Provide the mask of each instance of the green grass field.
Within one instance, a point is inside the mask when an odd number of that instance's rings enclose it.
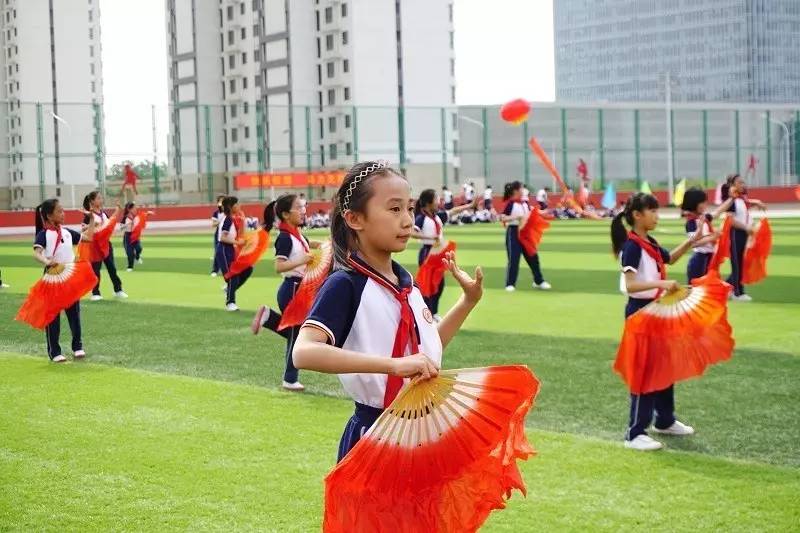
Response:
[[[0,269],[11,288],[0,292],[0,531],[63,530],[232,530],[315,531],[321,526],[323,478],[334,463],[339,437],[351,410],[335,377],[304,372],[305,395],[281,392],[284,342],[268,332],[254,338],[248,329],[253,310],[263,302],[274,306],[278,279],[267,256],[238,296],[241,313],[225,313],[220,278],[209,278],[211,235],[144,235],[144,264],[126,274],[121,246],[115,238],[116,255],[129,301],[115,301],[103,271],[104,302],[81,302],[87,362],[53,365],[47,361],[43,333],[12,320],[27,290],[40,274],[28,241],[0,241]],[[486,296],[444,355],[445,368],[511,363],[527,363],[543,383],[535,406],[528,419],[529,436],[540,454],[522,465],[529,497],[515,494],[506,510],[492,513],[486,531],[580,530],[607,531],[636,528],[658,531],[787,531],[800,529],[800,384],[800,219],[773,220],[774,244],[767,280],[749,288],[753,303],[731,303],[730,316],[737,344],[733,360],[710,369],[705,377],[676,386],[678,416],[698,430],[693,438],[663,438],[668,450],[649,454],[626,451],[621,444],[627,417],[627,390],[611,369],[623,321],[624,297],[618,293],[618,267],[609,252],[607,222],[554,222],[541,247],[542,268],[555,290],[548,293],[531,290],[528,270],[522,267],[517,293],[503,291],[505,256],[500,226],[448,229],[448,236],[458,242],[460,264],[470,269],[480,263],[486,274]],[[654,235],[667,247],[683,238],[678,221],[664,221]],[[459,296],[451,280],[443,298],[444,309]],[[671,269],[671,277],[685,281],[685,258]],[[414,269],[416,246],[400,256],[401,262]],[[62,319],[62,347],[69,347],[69,329]]]

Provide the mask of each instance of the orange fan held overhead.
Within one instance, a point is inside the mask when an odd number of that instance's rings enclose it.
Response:
[[[17,313],[15,320],[27,323],[36,329],[43,329],[52,322],[60,312],[70,307],[95,286],[98,280],[92,269],[91,263],[84,261],[75,263],[57,264],[47,267],[43,276],[30,290],[28,296]]]
[[[538,246],[541,241],[544,231],[550,227],[550,223],[543,217],[538,207],[535,204],[524,222],[520,227],[519,232],[519,242],[529,257],[537,253]]]
[[[256,264],[262,256],[268,247],[270,238],[268,233],[264,228],[253,231],[249,231],[243,234],[244,243],[237,247],[235,257],[228,271],[224,274],[224,278],[228,280]]]
[[[664,389],[679,381],[702,375],[709,365],[730,359],[734,345],[731,327],[727,319],[727,298],[732,287],[721,280],[716,272],[712,271],[705,276],[692,280],[690,288],[681,288],[665,295],[626,318],[623,335],[614,366],[633,394],[644,394]]]
[[[770,225],[767,218],[763,218],[758,222],[758,226],[748,242],[745,250],[743,262],[742,281],[743,284],[754,284],[764,279],[767,275],[767,271],[766,262],[771,250],[772,242],[772,234]]]
[[[106,220],[100,227],[95,229],[91,242],[82,240],[77,247],[77,261],[86,261],[91,263],[95,263],[101,261],[107,257],[110,251],[110,240],[117,223],[117,215],[115,214]]]
[[[429,298],[436,294],[448,268],[444,261],[448,252],[455,252],[456,248],[456,243],[451,241],[447,241],[442,243],[439,247],[432,248],[417,272],[416,281],[421,293],[424,297]]]
[[[146,226],[147,222],[148,212],[144,210],[139,210],[135,218],[135,223],[132,228],[129,240],[130,245],[139,241],[142,233]]]
[[[413,382],[403,390],[345,457],[326,477],[324,531],[328,533],[342,532],[395,531],[406,533],[423,532],[475,532],[484,523],[492,509],[503,509],[514,488],[527,493],[516,461],[535,454],[525,435],[524,419],[534,400],[540,383],[527,367],[519,365],[442,371],[432,380]]]
[[[500,110],[500,116],[505,121],[513,124],[518,125],[525,121],[528,117],[531,109],[529,102],[523,99],[514,99],[504,104]]]
[[[324,282],[333,267],[333,248],[330,240],[326,240],[317,248],[309,249],[314,258],[306,266],[305,272],[294,296],[284,310],[277,331],[302,324],[310,311],[317,292]]]

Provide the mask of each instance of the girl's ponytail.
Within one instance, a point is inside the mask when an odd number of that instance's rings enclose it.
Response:
[[[628,206],[626,201],[626,207],[615,216],[612,220],[610,229],[613,255],[617,256],[621,252],[624,244],[628,239],[627,234],[628,232],[623,223],[623,219],[626,215],[626,211]]]
[[[36,219],[35,222],[35,229],[37,234],[44,229],[48,221],[47,217],[53,213],[58,203],[58,199],[49,199],[44,201],[36,207],[35,212]]]
[[[275,212],[275,207],[276,201],[274,200],[267,204],[264,210],[263,215],[263,227],[267,232],[271,231],[275,224],[276,213]]]
[[[35,209],[35,233],[38,235],[44,228],[44,221],[42,217],[42,207],[40,203]]]

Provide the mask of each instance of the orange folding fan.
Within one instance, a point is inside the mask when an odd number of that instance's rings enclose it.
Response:
[[[535,254],[542,237],[543,233],[550,225],[548,221],[544,219],[538,207],[534,206],[527,219],[523,225],[519,228],[519,241],[528,256]]]
[[[431,297],[436,293],[444,277],[447,267],[443,260],[446,259],[447,252],[455,252],[456,248],[456,243],[448,240],[444,245],[436,250],[432,249],[417,272],[416,281],[421,293],[425,297]]]
[[[78,261],[87,261],[92,263],[101,261],[107,257],[110,251],[110,240],[117,223],[116,215],[107,219],[105,223],[95,230],[91,241],[82,241],[78,244],[77,251]]]
[[[243,234],[244,244],[237,249],[235,258],[228,271],[224,274],[224,278],[227,280],[256,264],[269,246],[269,234],[264,228],[254,231],[250,231]]]
[[[413,383],[404,389],[354,447],[326,478],[324,529],[325,533],[391,531],[414,533],[476,531],[494,509],[503,509],[513,489],[527,492],[516,462],[535,454],[524,433],[524,420],[538,390],[539,382],[526,366],[518,365],[441,371],[437,378]]]
[[[731,286],[721,280],[716,272],[712,271],[701,278],[692,280],[692,285],[668,294],[649,304],[626,319],[623,336],[614,366],[634,395],[662,390],[679,381],[702,375],[707,366],[730,358],[734,347],[731,327],[727,319],[727,299]]]
[[[135,218],[136,222],[133,226],[131,232],[130,239],[130,243],[134,243],[139,241],[142,233],[146,226],[147,222],[148,211],[140,210]]]
[[[76,263],[57,264],[47,268],[44,275],[30,290],[28,296],[20,308],[15,319],[30,324],[33,328],[44,329],[61,311],[70,307],[97,284],[97,278],[89,262],[74,262]]]
[[[719,240],[717,240],[715,250],[709,262],[707,270],[709,272],[714,271],[718,273],[721,265],[730,255],[730,243],[731,245],[730,235],[732,227],[733,217],[728,215],[724,220],[720,232]]]
[[[751,284],[756,283],[764,279],[767,275],[766,262],[771,250],[772,242],[772,236],[770,224],[766,218],[762,218],[758,224],[758,227],[749,241],[745,252],[743,261],[742,284]]]
[[[309,251],[314,257],[306,266],[305,274],[294,296],[284,310],[277,331],[302,324],[310,311],[317,292],[324,282],[332,268],[333,262],[333,249],[330,241],[326,240],[317,248],[313,248]]]

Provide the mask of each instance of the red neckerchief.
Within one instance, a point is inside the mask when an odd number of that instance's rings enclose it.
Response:
[[[734,193],[732,195],[734,199],[739,198],[743,200],[745,204],[745,207],[749,210],[750,205],[751,205],[747,197],[747,194],[745,193],[738,194]]]
[[[285,232],[296,238],[301,244],[303,248],[305,253],[309,253],[309,247],[307,241],[303,237],[296,226],[294,226],[285,222],[280,222],[278,226],[279,231]]]
[[[55,241],[54,247],[52,255],[54,257],[59,246],[63,240],[63,237],[61,231],[61,226],[57,224],[45,223],[44,227],[46,231],[55,231],[57,235]]]
[[[392,352],[392,358],[405,357],[407,347],[412,355],[417,353],[419,348],[413,312],[407,298],[412,290],[412,286],[399,288],[351,256],[348,260],[348,265],[358,272],[373,280],[392,294],[400,305],[400,318],[394,340]],[[384,408],[388,407],[396,397],[403,385],[403,377],[388,375],[384,399]]]
[[[659,251],[648,239],[642,239],[639,235],[632,231],[628,232],[628,238],[639,245],[656,263],[658,267],[661,280],[666,280],[666,270],[664,261]],[[658,289],[656,296],[657,299],[662,294],[662,289]]]
[[[431,219],[434,223],[436,232],[436,238],[438,239],[441,235],[442,229],[442,225],[438,215],[433,215],[429,214],[426,210],[426,212],[424,212],[426,217]]]
[[[696,221],[702,218],[704,223],[708,230],[708,234],[713,233],[713,227],[709,217],[704,214],[702,215],[698,215],[694,213],[687,213],[686,218],[688,220],[692,220]],[[697,230],[700,231],[700,229],[698,226]]]

